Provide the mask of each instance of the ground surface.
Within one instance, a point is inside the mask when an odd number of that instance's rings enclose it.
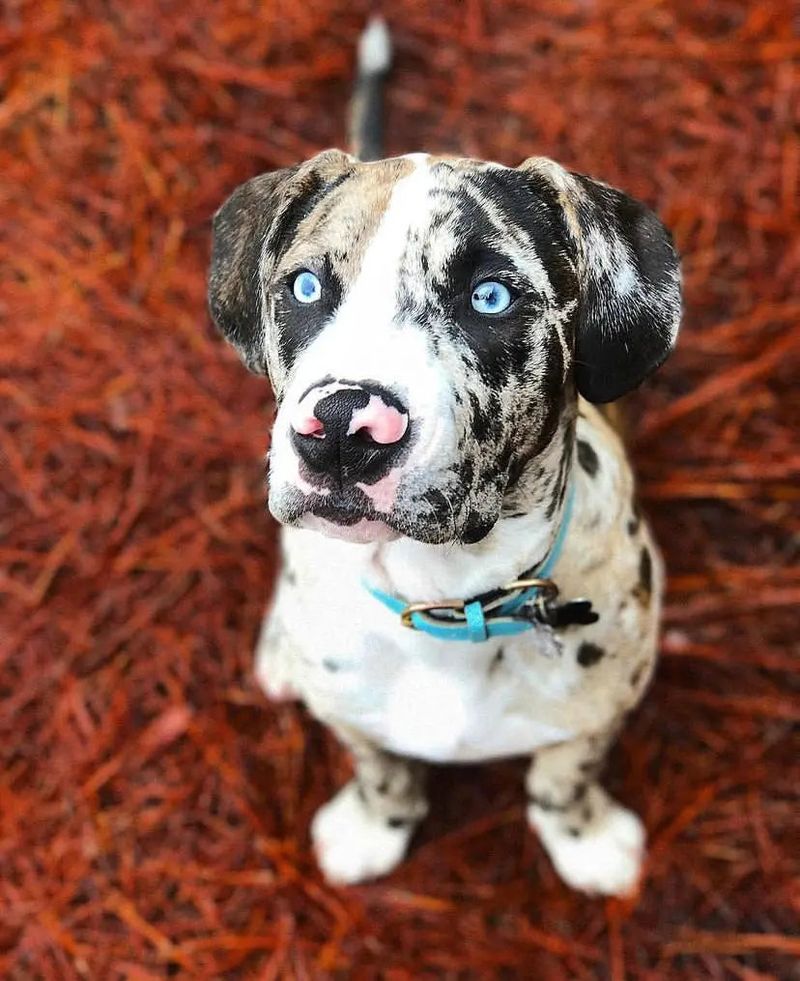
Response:
[[[42,0],[5,5],[0,22],[4,82],[0,107],[0,455],[0,976],[11,979],[298,978],[789,978],[798,955],[798,747],[789,728],[797,721],[798,451],[796,442],[800,255],[796,59],[800,51],[786,2],[677,2],[393,3],[398,64],[388,104],[389,150],[446,149],[513,162],[538,151],[619,184],[658,207],[685,255],[687,317],[680,351],[628,410],[643,496],[666,551],[671,574],[661,673],[611,761],[610,785],[644,816],[652,842],[646,881],[637,903],[592,901],[566,891],[524,826],[518,764],[445,771],[437,782],[437,806],[410,860],[387,882],[339,892],[321,883],[307,846],[309,817],[346,774],[342,754],[298,708],[267,706],[250,681],[251,649],[273,576],[275,531],[264,517],[262,475],[270,397],[213,335],[203,304],[209,214],[239,180],[342,142],[352,49],[367,8],[361,0],[208,4]]]

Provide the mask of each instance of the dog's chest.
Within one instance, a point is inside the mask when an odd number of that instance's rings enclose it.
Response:
[[[548,712],[536,704],[545,693],[543,684],[538,695],[527,676],[531,657],[504,649],[453,652],[451,657],[396,656],[390,666],[386,658],[363,651],[362,670],[354,672],[357,690],[371,693],[366,700],[348,698],[343,707],[353,723],[380,744],[396,753],[436,761],[470,761],[528,753],[542,745],[564,739],[570,734],[546,719]],[[557,680],[547,700],[566,694],[562,678]]]
[[[563,727],[563,708],[580,680],[573,662],[566,663],[551,632],[539,628],[515,638],[477,644],[439,640],[402,628],[397,618],[370,596],[360,583],[341,571],[310,606],[309,599],[314,593],[300,586],[282,592],[280,613],[298,653],[293,679],[313,712],[328,722],[353,728],[381,746],[396,753],[436,761],[471,761],[529,753],[541,746],[568,738],[571,733]]]

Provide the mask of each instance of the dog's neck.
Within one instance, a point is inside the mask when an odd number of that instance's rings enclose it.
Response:
[[[574,462],[574,413],[565,413],[550,443],[524,467],[512,490],[508,492],[501,517],[487,536],[476,544],[430,545],[404,537],[389,543],[369,547],[364,556],[367,561],[367,575],[374,585],[410,601],[451,598],[466,598],[497,587],[542,564],[552,548],[563,519]]]

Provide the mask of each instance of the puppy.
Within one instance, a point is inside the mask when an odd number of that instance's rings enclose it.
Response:
[[[278,406],[269,455],[269,509],[282,526],[283,565],[257,650],[256,674],[269,695],[300,697],[352,752],[356,776],[316,815],[311,830],[321,869],[332,883],[353,883],[390,872],[401,860],[426,810],[425,764],[528,756],[527,817],[565,883],[588,892],[625,895],[637,886],[645,838],[639,818],[609,797],[597,780],[604,758],[626,715],[640,700],[654,669],[663,578],[662,562],[635,499],[634,484],[624,447],[595,404],[613,402],[661,365],[676,341],[681,311],[679,264],[668,233],[651,210],[618,190],[535,156],[516,166],[423,153],[367,162],[331,149],[299,165],[255,177],[234,191],[215,216],[209,295],[212,318],[252,371],[268,375]],[[386,35],[373,24],[362,46],[355,142],[377,154],[375,134],[380,81],[388,62]]]

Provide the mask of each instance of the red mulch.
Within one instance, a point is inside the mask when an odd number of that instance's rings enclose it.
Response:
[[[685,258],[687,311],[680,351],[633,402],[631,438],[646,502],[666,552],[671,576],[660,674],[613,756],[609,785],[644,816],[652,842],[646,880],[638,902],[594,901],[566,891],[524,825],[519,764],[446,770],[436,784],[437,807],[409,861],[386,882],[342,891],[322,884],[307,846],[309,817],[346,774],[344,755],[299,708],[268,706],[249,677],[254,638],[273,578],[275,530],[264,515],[262,475],[270,405],[265,382],[248,376],[209,326],[204,300],[209,215],[239,180],[342,142],[353,46],[368,5],[362,0],[204,4],[182,0],[16,0],[0,13],[3,83],[0,110],[0,381],[2,477],[0,489],[0,976],[11,979],[308,978],[758,979],[791,975],[800,951],[798,885],[797,605],[800,600],[797,419],[800,253],[797,41],[786,0],[534,2],[393,3],[397,65],[388,101],[389,150],[444,149],[508,161],[543,152],[652,201],[673,230]]]

